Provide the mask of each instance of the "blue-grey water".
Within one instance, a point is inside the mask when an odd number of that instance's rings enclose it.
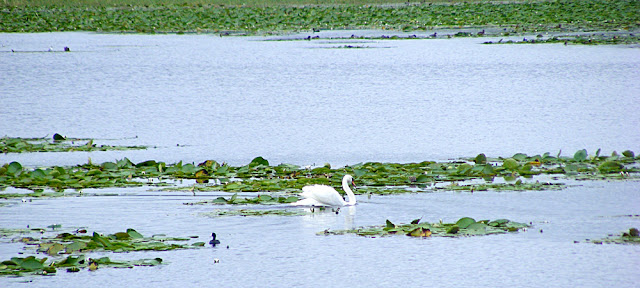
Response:
[[[258,155],[277,163],[347,165],[365,161],[406,162],[472,157],[481,152],[491,156],[509,156],[515,153],[571,155],[584,147],[591,153],[602,147],[603,154],[630,149],[640,153],[640,49],[626,46],[528,45],[481,45],[487,39],[266,41],[260,37],[219,37],[215,35],[158,35],[71,33],[45,33],[41,34],[0,34],[0,136],[41,137],[58,133],[68,136],[96,138],[98,144],[150,145],[154,148],[142,151],[8,154],[0,155],[0,164],[16,160],[29,167],[111,161],[127,157],[134,162],[148,160],[197,162],[210,159],[242,166]],[[226,194],[161,193],[143,188],[98,190],[121,195],[2,201],[0,228],[42,227],[54,224],[108,233],[134,228],[145,235],[163,233],[173,236],[198,235],[204,242],[213,231],[219,235],[222,247],[170,252],[108,254],[113,259],[162,257],[168,265],[67,273],[61,270],[53,277],[27,278],[31,287],[83,287],[93,284],[135,287],[220,286],[225,287],[346,286],[403,286],[632,287],[637,285],[640,247],[628,245],[596,245],[585,242],[640,226],[639,218],[622,216],[640,214],[639,182],[582,182],[559,191],[454,193],[448,192],[360,197],[358,206],[335,213],[317,213],[305,216],[228,217],[210,218],[198,214],[222,207],[181,205]],[[416,239],[405,237],[367,238],[350,235],[317,237],[316,232],[392,222],[408,222],[421,216],[424,222],[453,221],[465,216],[481,219],[506,218],[535,225],[526,232],[485,237]],[[0,258],[7,259],[23,252],[22,245],[1,242]],[[0,278],[1,286],[22,286],[23,278]],[[362,47],[345,49],[344,45]]]

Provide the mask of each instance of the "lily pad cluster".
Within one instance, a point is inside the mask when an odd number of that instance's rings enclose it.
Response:
[[[273,196],[265,194],[258,195],[255,197],[250,197],[238,198],[237,193],[228,198],[221,197],[211,200],[207,200],[195,202],[185,203],[183,204],[188,205],[203,205],[207,204],[226,205],[242,205],[253,204],[270,205],[292,203],[301,199],[296,196],[290,196],[286,197],[282,196]]]
[[[59,269],[66,269],[67,272],[78,272],[85,269],[92,271],[102,268],[108,267],[115,268],[132,268],[135,266],[153,266],[162,265],[163,258],[142,259],[134,260],[113,260],[108,257],[94,258],[88,258],[84,255],[73,256],[71,255],[59,261],[49,261],[48,257],[38,258],[34,256],[22,257],[13,257],[0,263],[0,275],[23,276],[31,274],[36,275],[55,275]]]
[[[308,214],[304,210],[300,209],[217,209],[211,212],[202,212],[198,214],[199,216],[216,218],[214,217],[233,216],[241,216],[245,217],[256,216],[267,216],[271,215],[280,216],[299,216]]]
[[[333,169],[329,164],[313,168],[288,164],[270,165],[266,159],[258,156],[248,164],[236,167],[210,160],[197,164],[179,162],[172,164],[150,160],[135,164],[126,158],[113,162],[98,164],[89,163],[70,167],[52,167],[26,168],[17,162],[6,163],[0,167],[0,187],[26,188],[38,193],[48,188],[58,191],[69,189],[124,187],[149,185],[180,186],[169,182],[176,179],[196,179],[196,186],[178,188],[185,190],[239,192],[268,192],[297,193],[304,185],[321,184],[339,187],[344,174],[353,174],[359,187],[355,193],[362,194],[370,193],[387,194],[405,190],[411,192],[441,190],[529,190],[560,189],[564,187],[561,183],[546,181],[530,181],[534,176],[545,175],[555,179],[562,177],[580,180],[617,179],[636,179],[640,171],[639,159],[634,152],[627,150],[620,155],[615,152],[608,156],[600,155],[600,149],[593,155],[589,155],[586,150],[579,150],[571,157],[547,154],[530,156],[520,153],[508,158],[487,158],[483,153],[473,158],[442,162],[425,161],[418,163],[391,163],[369,162]],[[272,201],[264,196],[259,201]],[[3,193],[3,198],[12,196]],[[16,197],[24,196],[16,193]]]
[[[476,236],[496,234],[501,234],[509,232],[515,232],[530,227],[528,224],[516,222],[506,219],[499,219],[491,221],[487,220],[483,220],[477,221],[469,217],[464,217],[459,219],[456,223],[434,223],[420,222],[420,219],[416,219],[407,224],[395,224],[388,220],[384,225],[364,227],[348,230],[326,230],[317,234],[322,235],[332,235],[355,234],[360,236],[373,237],[380,237],[394,235],[403,235],[413,237],[457,237]]]
[[[558,1],[495,2],[477,1],[454,3],[426,3],[418,5],[329,5],[285,6],[279,1],[268,2],[263,5],[240,5],[236,6],[191,4],[158,4],[142,6],[134,1],[125,1],[117,7],[92,6],[82,7],[69,7],[67,2],[59,1],[58,5],[32,7],[28,5],[4,5],[0,14],[0,32],[102,31],[155,33],[162,32],[221,32],[222,36],[233,32],[250,33],[266,33],[288,31],[331,29],[387,29],[411,31],[432,29],[438,27],[483,26],[504,26],[513,27],[521,32],[547,30],[613,30],[637,28],[640,21],[638,1],[630,0],[615,1],[597,0],[562,0]]]
[[[640,36],[633,33],[610,34],[606,33],[587,33],[589,34],[577,35],[555,36],[544,38],[543,34],[539,34],[533,38],[524,38],[521,40],[509,40],[487,41],[482,44],[534,44],[557,43],[562,43],[565,45],[573,44],[590,45],[595,45],[604,44],[608,45],[631,44],[635,44],[640,43]]]
[[[138,150],[147,149],[147,146],[122,146],[100,145],[94,144],[94,139],[67,138],[55,133],[52,139],[42,138],[32,138],[4,137],[0,138],[0,152],[5,153],[16,153],[39,152],[67,152],[82,151],[86,152],[99,151],[126,150]]]
[[[159,265],[164,261],[160,258],[119,261],[112,260],[108,257],[94,258],[89,258],[84,254],[95,252],[117,252],[144,251],[164,251],[180,249],[191,249],[204,246],[205,242],[200,242],[180,244],[173,242],[185,242],[198,237],[167,237],[163,235],[156,235],[149,237],[145,237],[134,229],[129,228],[125,231],[107,235],[103,235],[95,232],[91,235],[85,235],[86,229],[78,229],[72,233],[66,232],[50,237],[39,237],[21,236],[13,239],[13,241],[24,243],[27,249],[34,249],[36,253],[42,253],[54,258],[49,262],[47,257],[39,258],[35,256],[22,257],[14,257],[9,260],[2,261],[0,265],[0,275],[49,274],[56,273],[57,269],[66,268],[68,272],[77,272],[81,269],[95,270],[101,267],[130,268],[137,266],[154,266]],[[27,234],[31,234],[35,232],[44,233],[46,229],[2,229],[4,237]]]
[[[624,232],[619,235],[610,235],[606,238],[597,240],[586,240],[591,243],[598,244],[625,244],[640,245],[640,231],[636,228],[630,228],[629,230]]]
[[[73,233],[60,233],[53,237],[23,237],[16,240],[30,246],[35,246],[37,252],[44,253],[50,256],[55,256],[61,254],[71,254],[79,252],[83,253],[101,251],[121,252],[142,251],[162,251],[193,248],[193,244],[182,244],[172,243],[177,241],[182,242],[188,241],[192,238],[186,237],[167,237],[163,235],[156,235],[149,237],[145,237],[133,229],[129,228],[124,232],[119,232],[108,235],[104,235],[94,232],[90,235],[83,235],[87,230],[78,230]]]

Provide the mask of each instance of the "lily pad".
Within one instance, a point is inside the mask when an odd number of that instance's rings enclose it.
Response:
[[[573,159],[576,161],[582,161],[586,160],[587,156],[588,156],[587,151],[586,149],[582,149],[584,150],[580,150],[575,153]]]

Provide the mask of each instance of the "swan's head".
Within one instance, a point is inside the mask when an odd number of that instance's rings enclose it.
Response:
[[[356,188],[356,186],[354,180],[352,176],[347,174],[343,178],[343,183],[351,184],[352,187]]]

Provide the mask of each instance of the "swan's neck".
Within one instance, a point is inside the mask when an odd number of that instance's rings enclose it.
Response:
[[[346,193],[348,195],[349,201],[345,203],[347,204],[345,205],[355,205],[356,203],[356,198],[354,194],[349,186],[349,182],[347,178],[344,178],[342,182],[343,189]]]

